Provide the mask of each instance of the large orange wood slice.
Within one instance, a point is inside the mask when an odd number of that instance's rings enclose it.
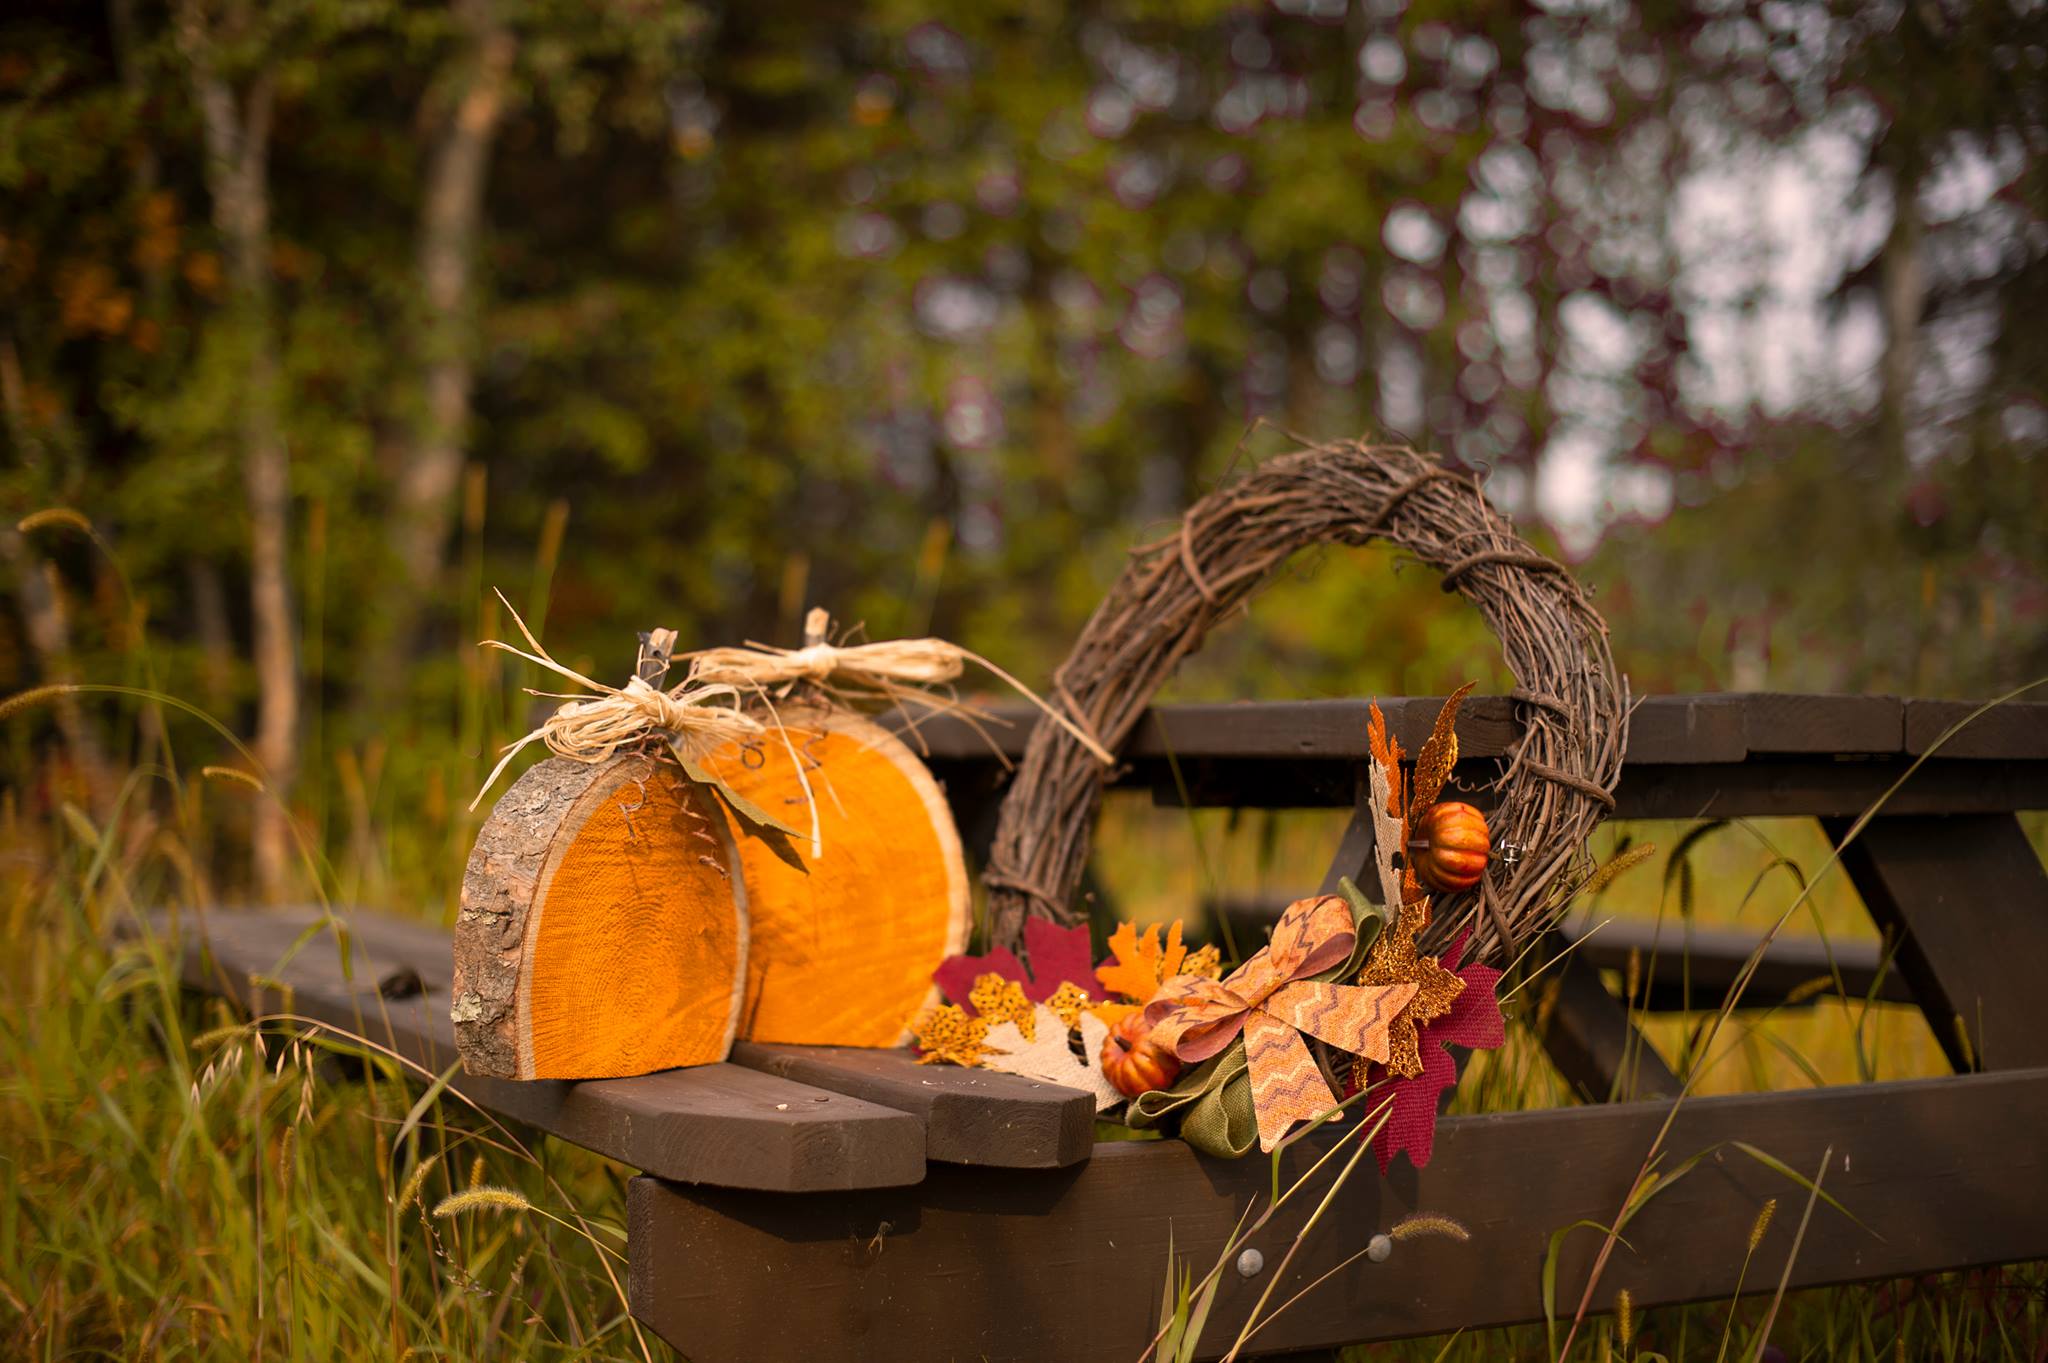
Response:
[[[704,763],[714,775],[775,818],[806,833],[793,838],[734,823],[749,905],[751,941],[740,1036],[758,1042],[884,1047],[905,1043],[910,1022],[938,997],[930,977],[946,957],[965,949],[971,922],[971,893],[957,830],[940,784],[902,741],[868,720],[839,710],[784,707],[779,731],[716,752]],[[811,811],[796,774],[800,759],[817,802],[822,852],[814,858],[808,835]]]
[[[743,996],[748,948],[746,889],[721,804],[672,764],[634,753],[591,765],[553,757],[533,767],[506,791],[481,829],[465,873],[454,941],[454,996],[451,1010],[459,1051],[470,1073],[522,1079],[619,1077],[724,1060],[732,1042]]]

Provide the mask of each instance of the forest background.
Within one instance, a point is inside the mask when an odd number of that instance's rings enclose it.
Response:
[[[665,623],[693,642],[792,641],[809,603],[878,638],[935,631],[1042,678],[1134,542],[1284,430],[1407,440],[1483,471],[1497,500],[1581,561],[1636,691],[1765,687],[1986,695],[2048,670],[2048,175],[2048,12],[2001,3],[1520,6],[1325,0],[1273,3],[678,6],[654,2],[118,1],[15,5],[0,29],[0,383],[7,443],[0,690],[64,678],[135,681],[145,633],[152,682],[238,731],[316,842],[464,845],[486,717],[462,713],[505,669],[470,646],[507,628],[488,592],[501,587],[559,654],[608,677],[629,665],[634,631]],[[1482,622],[1379,554],[1308,560],[1182,681],[1183,694],[1426,694],[1499,669]],[[71,703],[4,736],[19,775],[58,737],[95,808],[150,735],[116,705]],[[291,878],[279,830],[256,828],[255,889],[281,894]],[[69,522],[15,523],[52,506],[88,517],[100,547]]]

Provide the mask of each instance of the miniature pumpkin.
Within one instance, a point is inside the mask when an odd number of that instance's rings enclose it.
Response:
[[[1100,1056],[1101,1068],[1112,1085],[1126,1097],[1136,1097],[1146,1092],[1165,1088],[1177,1078],[1181,1069],[1181,1061],[1163,1046],[1150,1039],[1150,1029],[1141,1011],[1124,1017],[1105,1039]]]
[[[1430,807],[1416,830],[1411,845],[1415,874],[1426,885],[1437,892],[1452,893],[1470,889],[1479,883],[1489,860],[1490,838],[1484,815],[1472,805],[1456,802],[1441,802]]]

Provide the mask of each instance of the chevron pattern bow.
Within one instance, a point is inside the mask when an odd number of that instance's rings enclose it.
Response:
[[[1303,1032],[1350,1053],[1385,1062],[1389,1049],[1389,1025],[1415,993],[1417,985],[1357,986],[1316,981],[1314,977],[1346,964],[1358,941],[1350,907],[1344,898],[1333,895],[1297,901],[1284,912],[1268,944],[1222,981],[1182,975],[1169,983],[1145,1009],[1153,1039],[1190,1064],[1207,1060],[1243,1034],[1261,1150],[1270,1152],[1291,1127],[1330,1111],[1339,1101],[1305,1045]]]

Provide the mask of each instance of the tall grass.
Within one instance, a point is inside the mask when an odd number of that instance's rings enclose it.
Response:
[[[583,1150],[499,1125],[374,1045],[281,1016],[252,1020],[183,991],[160,942],[114,932],[154,906],[210,904],[230,895],[251,801],[274,798],[226,733],[157,691],[144,631],[119,681],[135,690],[84,696],[126,766],[110,799],[95,799],[53,743],[43,709],[17,706],[0,721],[6,777],[0,795],[0,1025],[0,1358],[659,1359],[668,1350],[636,1331],[623,1302],[623,1168]],[[462,808],[523,707],[495,655],[464,655],[442,720],[352,740],[337,716],[314,727],[295,822],[304,832],[304,893],[320,903],[362,903],[445,922],[475,825]],[[2031,1268],[1790,1294],[1771,1336],[1793,1358],[2040,1359],[2045,1275]],[[1171,815],[1116,800],[1107,811],[1099,870],[1122,911],[1142,919],[1177,916],[1214,889],[1289,891],[1317,881],[1341,820],[1333,815]],[[1700,1092],[1942,1072],[1939,1049],[1916,1013],[1842,998],[1804,1010],[1740,1017],[1741,1040],[1704,1071]],[[1591,911],[1668,920],[1680,952],[1688,923],[1765,920],[1752,886],[1760,874],[1790,882],[1826,850],[1807,826],[1764,823],[1689,838],[1682,827],[1654,830],[1666,859],[1620,880]],[[1574,1357],[1709,1358],[1756,1337],[1765,1301],[1636,1310],[1626,1341],[1596,1321]],[[1523,1025],[1504,1048],[1469,1064],[1457,1107],[1502,1110],[1571,1102]],[[1535,1327],[1351,1350],[1356,1358],[1476,1359],[1544,1357],[1545,1331]],[[497,633],[481,557],[481,488],[471,488],[463,525],[475,638]],[[1809,897],[1810,927],[1845,939],[1871,931],[1852,895],[1825,883]],[[555,514],[525,595],[534,619],[544,608],[563,516]],[[1684,1018],[1645,1018],[1651,1041],[1679,1064],[1694,1037]],[[318,660],[320,620],[341,600],[309,565],[308,656]],[[1738,1262],[1752,1247],[1734,1243],[1693,1247]],[[1515,1004],[1525,1024],[1539,1002],[1534,991]]]

